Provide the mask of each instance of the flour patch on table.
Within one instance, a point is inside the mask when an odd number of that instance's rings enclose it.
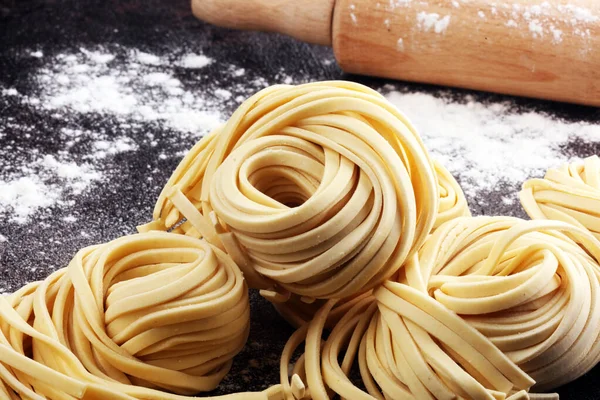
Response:
[[[179,62],[179,65],[185,68],[200,69],[210,65],[213,61],[212,59],[204,55],[200,54],[188,54],[183,56]]]
[[[429,151],[458,178],[463,189],[471,200],[504,186],[512,188],[502,200],[505,204],[514,204],[517,189],[526,179],[536,176],[542,176],[548,168],[560,166],[570,158],[563,149],[574,139],[589,143],[600,141],[600,125],[581,122],[567,122],[547,114],[530,110],[517,109],[513,102],[480,103],[469,96],[456,100],[424,93],[403,93],[391,85],[386,88],[388,98],[415,126]]]
[[[198,139],[223,123],[231,110],[257,91],[274,83],[301,83],[283,70],[268,80],[230,63],[221,63],[202,53],[174,49],[169,53],[159,55],[137,49],[118,46],[97,46],[77,49],[57,54],[44,54],[34,49],[24,51],[23,58],[35,57],[38,66],[30,78],[35,84],[32,89],[22,92],[13,87],[0,87],[0,102],[19,102],[40,115],[37,124],[23,123],[15,116],[6,116],[0,129],[0,139],[6,140],[6,132],[11,132],[10,139],[0,145],[0,159],[4,160],[0,174],[0,221],[24,224],[35,221],[39,223],[51,217],[51,210],[62,207],[66,216],[82,195],[90,195],[94,186],[108,183],[113,175],[119,173],[120,163],[111,159],[122,154],[134,154],[142,148],[157,149],[157,160],[162,161],[181,158]],[[207,74],[205,68],[217,63],[222,78],[208,81],[202,91],[197,90],[198,84]],[[157,138],[147,130],[162,129],[168,133]],[[40,136],[50,140],[50,145],[35,144]],[[96,121],[91,125],[81,126],[82,119]]]
[[[202,54],[186,54],[171,62],[177,56],[160,56],[135,50],[85,49],[81,48],[78,52],[60,54],[50,59],[38,71],[35,77],[42,89],[39,93],[27,96],[27,101],[49,111],[55,111],[66,117],[66,113],[96,114],[112,116],[121,124],[127,124],[133,121],[147,122],[154,121],[176,130],[201,135],[215,128],[221,120],[220,102],[197,93],[185,89],[181,81],[176,75],[176,66],[193,69],[203,68],[214,61]]]
[[[47,154],[38,156],[33,162],[25,163],[18,170],[0,175],[0,213],[10,216],[9,221],[20,224],[27,223],[37,211],[57,205],[68,205],[67,195],[74,196],[79,195],[85,191],[93,182],[101,180],[104,176],[92,164],[84,163],[79,164],[65,157]]]

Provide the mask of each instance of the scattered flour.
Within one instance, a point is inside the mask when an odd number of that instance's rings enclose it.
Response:
[[[555,4],[549,1],[545,1],[540,4],[528,5],[525,1],[523,4],[511,1],[489,3],[492,14],[506,19],[504,25],[508,27],[518,27],[522,22],[526,25],[533,38],[541,38],[546,34],[552,35],[553,43],[557,44],[562,43],[564,34],[568,34],[583,40],[582,47],[582,52],[590,52],[588,40],[591,36],[591,27],[600,20],[600,16],[594,14],[592,10],[571,4]],[[479,13],[485,11],[480,9]]]
[[[63,218],[61,219],[66,222],[72,223],[77,221],[77,218],[75,216],[71,215],[70,215]]]
[[[353,10],[350,13],[350,17],[353,24],[353,25],[357,26],[358,24],[358,20],[356,15]],[[352,6],[354,5],[351,5],[351,9],[353,9]]]
[[[399,38],[397,41],[396,47],[397,51],[402,52],[404,52],[405,49],[404,40],[403,38]]]
[[[558,43],[562,42],[562,39],[563,31],[551,25],[550,30],[553,36],[553,39],[554,43]]]
[[[107,140],[98,140],[94,142],[93,147],[94,151],[89,154],[86,158],[99,159],[103,159],[109,155],[113,155],[126,152],[134,151],[138,149],[138,146],[128,137],[121,136],[116,138],[111,141]]]
[[[229,100],[232,96],[232,95],[231,91],[225,89],[219,88],[214,91],[215,95],[225,100]],[[287,82],[283,81],[285,82],[283,83],[289,83]]]
[[[505,1],[481,2],[483,8],[477,10],[478,17],[486,21],[489,15],[503,19],[503,23],[506,27],[513,28],[520,26],[526,26],[529,33],[534,38],[543,38],[546,34],[551,36],[553,44],[562,43],[565,35],[573,36],[583,41],[579,45],[583,54],[591,51],[590,40],[594,24],[600,21],[600,16],[595,14],[591,9],[571,4],[558,4],[547,1],[537,4],[530,4],[513,0],[503,0]],[[428,32],[444,33],[450,24],[451,15],[442,16],[437,13],[430,13],[426,11],[431,2],[424,0],[415,1],[422,11],[416,11],[417,26],[421,31]],[[391,25],[390,12],[395,17],[405,15],[408,11],[398,8],[406,8],[412,6],[413,0],[390,0],[386,2],[378,2],[376,8],[384,8],[388,13],[382,22],[388,31]],[[462,3],[469,3],[471,0],[451,0],[452,8],[460,8]],[[355,22],[354,7],[352,4],[350,12],[350,16]]]
[[[548,115],[531,111],[518,111],[511,102],[484,104],[474,101],[468,96],[462,101],[457,101],[422,93],[402,93],[388,86],[387,98],[414,123],[429,150],[459,179],[465,193],[472,198],[505,184],[513,188],[532,176],[541,176],[547,168],[560,165],[569,159],[563,148],[571,141],[596,142],[600,141],[600,126],[588,123],[575,123],[558,120]],[[515,190],[511,190],[506,201],[511,201],[515,194]]]
[[[389,2],[387,5],[387,9],[392,10],[393,10],[399,7],[406,7],[410,6],[413,0],[389,0]]]
[[[151,54],[139,51],[134,51],[134,56],[137,60],[139,63],[149,65],[159,65],[161,64],[161,60],[158,56]]]
[[[26,176],[6,182],[0,181],[0,211],[5,212],[11,211],[11,221],[18,223],[25,223],[32,214],[41,208],[52,206],[59,198],[59,193],[55,189],[39,180],[39,179],[33,176]]]
[[[449,25],[451,17],[449,14],[443,17],[436,13],[429,13],[422,11],[417,14],[417,22],[420,29],[426,32],[432,30],[436,33],[440,34],[445,32]]]
[[[534,37],[543,36],[544,34],[544,30],[539,20],[535,19],[529,22],[529,29],[531,33],[532,33]]]
[[[21,92],[13,88],[0,87],[0,102],[20,102],[40,116],[35,123],[25,117],[26,123],[18,123],[14,116],[0,114],[0,223],[7,222],[26,224],[34,218],[40,223],[52,214],[44,211],[57,206],[67,209],[75,205],[77,197],[88,193],[91,186],[109,182],[115,163],[107,160],[120,154],[137,152],[142,146],[157,147],[165,144],[170,151],[161,152],[159,159],[181,157],[198,138],[221,124],[234,105],[272,83],[263,78],[256,78],[235,65],[223,64],[218,67],[224,81],[211,80],[202,91],[197,91],[197,79],[203,68],[216,61],[200,53],[183,53],[177,49],[171,54],[156,55],[135,49],[114,46],[109,47],[81,48],[75,51],[44,57],[41,51],[25,51],[22,56],[40,58],[40,64],[30,77],[35,84],[32,89]],[[24,145],[22,140],[34,140],[38,137],[52,137],[52,147]],[[158,125],[168,133],[159,139],[147,132],[148,125]],[[293,78],[283,72],[272,78],[278,82],[293,83]],[[94,121],[91,126],[81,127],[81,120]]]
[[[182,57],[179,63],[179,65],[185,68],[198,69],[203,68],[207,66],[213,62],[212,59],[204,55],[189,54]]]
[[[76,195],[81,193],[93,182],[102,178],[102,175],[89,164],[81,164],[79,165],[71,161],[65,161],[61,162],[51,155],[45,155],[38,163],[44,169],[55,174],[59,178],[66,181],[71,191]]]
[[[26,100],[33,104],[39,103],[45,110],[70,111],[86,114],[92,113],[115,116],[121,123],[128,124],[133,120],[138,122],[157,121],[173,129],[201,135],[211,130],[222,121],[217,102],[208,102],[200,96],[184,89],[181,80],[176,77],[174,69],[158,56],[133,50],[125,52],[124,60],[118,62],[114,61],[116,55],[105,50],[89,50],[83,49],[77,54],[60,54],[39,70],[37,77],[42,91],[38,97],[30,96]],[[203,55],[189,54],[181,57],[175,64],[187,68],[201,68],[211,63],[211,59]]]

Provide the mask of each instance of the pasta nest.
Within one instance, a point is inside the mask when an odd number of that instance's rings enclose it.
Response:
[[[442,399],[460,398],[471,399],[557,399],[554,394],[530,394],[529,390],[545,391],[574,380],[588,371],[600,360],[600,307],[598,303],[600,244],[589,232],[559,221],[528,221],[506,217],[456,218],[441,225],[402,269],[396,281],[389,280],[368,295],[354,302],[349,309],[337,300],[329,300],[316,314],[312,321],[302,326],[289,340],[282,354],[281,379],[286,398],[330,398],[334,392],[345,398],[364,400],[391,398]],[[366,391],[354,385],[349,376],[356,357]],[[294,351],[304,340],[305,352],[295,364],[290,378],[288,370]],[[334,325],[326,339],[322,339],[324,330],[329,325]]]
[[[181,397],[152,389],[159,389],[186,395],[214,389],[229,370],[234,356],[244,347],[249,331],[249,308],[248,291],[240,271],[229,257],[206,242],[193,238],[161,232],[154,232],[123,237],[108,243],[81,249],[67,267],[51,274],[46,280],[29,284],[13,294],[0,298],[0,397],[11,399],[23,398],[40,399],[100,398],[121,399],[164,399]]]
[[[420,300],[428,296],[446,309],[460,316],[536,381],[536,390],[548,390],[574,380],[592,368],[600,359],[600,305],[597,300],[600,286],[600,243],[587,231],[559,221],[527,221],[506,217],[480,217],[476,218],[461,218],[448,222],[434,232],[419,252],[407,265],[405,282],[411,289],[404,289],[410,296],[396,296],[418,308]],[[381,294],[393,292],[398,283],[390,283],[375,296],[383,303]],[[473,344],[467,344],[459,353],[465,359]],[[402,302],[394,303],[394,311],[401,310],[400,304],[409,304]],[[447,312],[441,312],[439,320],[450,317]],[[480,373],[486,369],[476,368]]]
[[[275,86],[259,92],[241,105],[226,124],[201,140],[182,161],[158,199],[154,214],[154,221],[140,229],[162,229],[202,237],[228,252],[241,268],[251,287],[321,299],[344,297],[367,291],[392,276],[421,245],[436,221],[438,197],[434,167],[416,131],[404,116],[380,94],[362,85],[342,81],[313,83],[297,86]]]
[[[464,193],[455,179],[437,160],[433,160],[438,184],[438,211],[433,229],[435,229],[445,222],[455,218],[467,216],[471,215]],[[310,321],[321,306],[325,304],[326,300],[318,300],[310,302],[306,302],[301,296],[296,295],[292,295],[284,301],[274,301],[272,302],[279,314],[283,317],[293,326],[297,328]],[[370,291],[346,298],[337,303],[337,305],[328,318],[327,328],[332,328],[343,315],[348,310],[356,303],[370,294]]]
[[[595,237],[600,239],[600,158],[594,156],[554,169],[549,169],[543,179],[531,179],[525,182],[520,193],[520,198],[523,208],[532,219],[550,219],[563,221],[590,230]]]

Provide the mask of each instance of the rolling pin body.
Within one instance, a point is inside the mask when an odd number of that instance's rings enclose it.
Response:
[[[600,0],[529,0],[525,1],[451,0],[254,0],[243,2],[232,0],[192,0],[194,13],[200,18],[222,26],[281,32],[305,41],[333,46],[336,59],[343,70],[352,73],[561,101],[600,106]],[[226,12],[210,12],[211,4],[219,4]],[[240,11],[240,3],[244,4],[244,12]]]

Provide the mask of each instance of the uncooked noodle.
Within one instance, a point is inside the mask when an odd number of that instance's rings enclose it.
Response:
[[[241,267],[251,287],[266,289],[276,297],[286,298],[288,292],[310,299],[344,297],[367,291],[394,274],[408,256],[417,250],[433,226],[437,212],[437,187],[433,165],[417,133],[408,121],[380,94],[362,85],[342,81],[314,83],[296,86],[276,86],[263,90],[243,103],[224,126],[200,141],[182,161],[158,199],[154,214],[154,221],[140,229],[159,229],[200,236],[227,251]]]
[[[529,390],[546,391],[576,379],[594,367],[600,359],[600,308],[597,301],[600,287],[600,243],[587,231],[559,221],[527,221],[506,217],[466,217],[451,220],[441,225],[400,272],[397,281],[387,281],[332,322],[327,319],[337,309],[337,300],[328,301],[316,314],[314,319],[300,328],[288,342],[281,358],[281,381],[288,400],[294,398],[294,393],[315,399],[327,399],[333,393],[352,399],[413,398],[419,399],[466,398],[495,399],[557,398],[552,394],[528,394]],[[356,357],[366,392],[356,386],[347,378]],[[293,365],[294,378],[290,381],[288,369],[294,350],[305,340],[305,354]],[[327,339],[321,344],[323,329],[329,325],[334,325]]]
[[[438,186],[438,211],[433,228],[434,230],[439,226],[445,222],[458,217],[471,215],[468,206],[464,193],[452,175],[435,159],[434,164]],[[292,294],[286,301],[273,301],[273,304],[282,317],[293,326],[298,328],[311,320],[320,307],[324,305],[327,300],[316,300],[311,302],[307,302],[300,296]],[[332,327],[347,310],[352,307],[354,303],[367,296],[370,292],[367,292],[360,295],[355,295],[339,301],[332,314],[329,315],[327,327]]]
[[[570,164],[566,164],[559,168],[549,169],[543,179],[533,179],[526,181],[520,194],[521,203],[529,216],[533,219],[550,219],[563,221],[589,230],[600,240],[600,158],[593,156],[581,161],[577,161]]]
[[[422,293],[427,293],[448,309],[455,312],[485,336],[536,381],[536,390],[552,389],[577,378],[592,368],[600,359],[600,308],[598,303],[600,271],[600,243],[587,231],[559,221],[527,221],[506,217],[479,217],[454,219],[436,230],[421,249],[418,258],[413,258],[406,266],[406,283]]]
[[[78,252],[67,268],[56,271],[45,280],[27,285],[7,297],[0,296],[0,398],[7,399],[184,399],[199,392],[213,390],[229,370],[233,358],[245,344],[249,328],[249,305],[247,288],[240,271],[226,254],[202,240],[160,232],[152,232],[124,237],[102,245],[85,248]],[[276,399],[280,389],[276,386],[264,393],[244,393],[222,397],[222,399]]]

